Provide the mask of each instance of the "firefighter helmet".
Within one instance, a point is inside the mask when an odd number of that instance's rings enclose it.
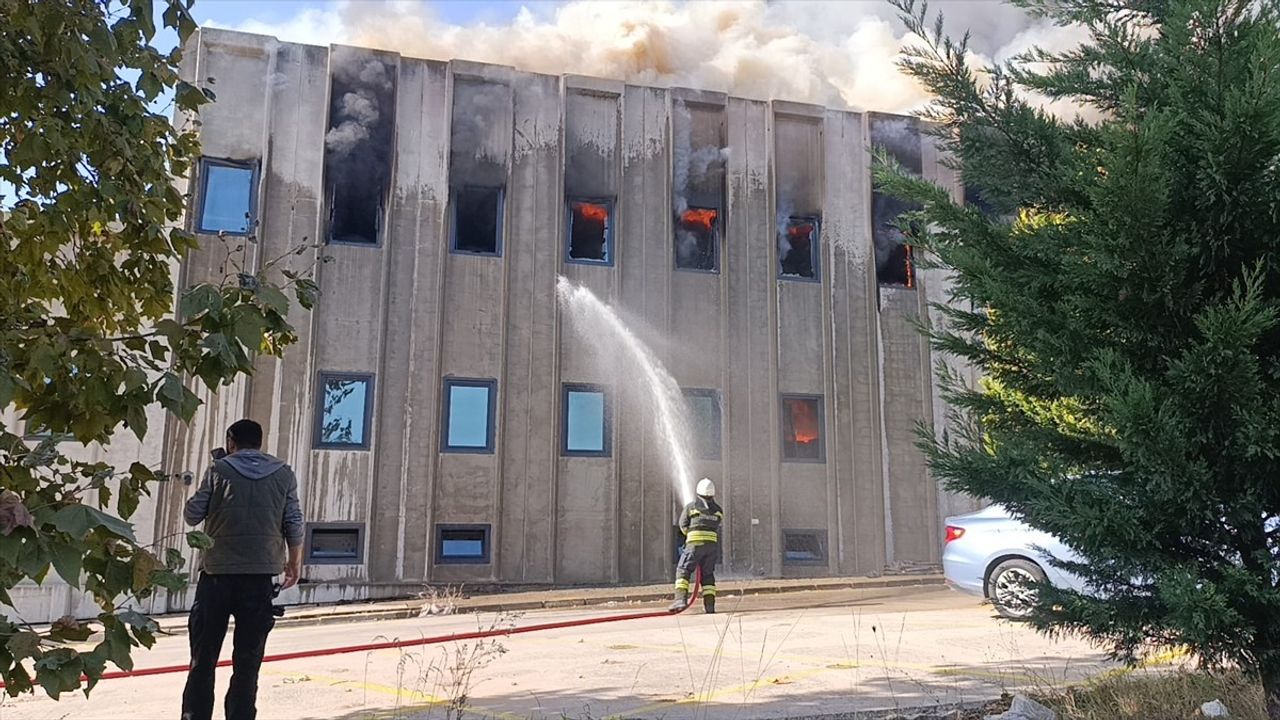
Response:
[[[716,492],[714,483],[709,478],[703,478],[698,483],[696,489],[697,495],[704,497],[714,497]]]

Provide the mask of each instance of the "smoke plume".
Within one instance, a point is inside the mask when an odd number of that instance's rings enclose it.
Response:
[[[552,74],[575,73],[661,86],[686,86],[760,99],[778,98],[865,110],[907,112],[921,107],[928,99],[923,88],[894,65],[902,48],[914,42],[897,22],[893,8],[884,2],[826,2],[743,0],[712,2],[601,2],[578,0],[554,6],[523,7],[510,21],[456,25],[437,18],[428,3],[387,0],[348,0],[329,10],[306,10],[282,24],[244,23],[239,29],[272,34],[287,40],[321,44],[344,43],[396,51],[411,57],[476,60]],[[957,36],[971,30],[975,61],[1000,60],[1033,44],[1062,50],[1081,39],[1079,28],[1061,28],[1029,18],[1022,10],[990,0],[949,0],[933,4],[946,14],[948,31]]]

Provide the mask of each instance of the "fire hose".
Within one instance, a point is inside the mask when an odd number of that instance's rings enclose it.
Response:
[[[695,603],[701,589],[701,570],[698,569],[690,598],[684,607],[674,612],[664,610],[536,624],[523,627],[503,628],[404,640],[397,640],[267,655],[262,658],[263,663],[419,646],[486,638],[631,620],[665,617],[681,614]],[[98,680],[116,679],[188,672],[190,664],[182,664],[132,670],[122,670],[103,673]],[[215,667],[227,667],[232,665],[232,659],[220,660]],[[6,686],[0,680],[0,689]],[[86,681],[88,677],[82,676],[81,680]]]

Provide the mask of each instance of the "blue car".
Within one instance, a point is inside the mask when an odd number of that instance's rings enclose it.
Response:
[[[1084,591],[1085,581],[1077,576],[1054,567],[1049,561],[1050,557],[1079,562],[1080,557],[1055,537],[1035,529],[1013,517],[1001,506],[994,505],[978,512],[947,518],[943,565],[946,583],[956,590],[986,598],[1003,617],[1024,620],[1031,612],[1037,599],[1033,583],[1046,581],[1054,586]]]

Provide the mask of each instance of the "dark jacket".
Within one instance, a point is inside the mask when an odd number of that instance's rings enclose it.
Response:
[[[300,545],[303,539],[303,522],[297,494],[297,481],[290,467],[282,461],[258,450],[241,450],[215,462],[206,474],[196,494],[186,502],[184,517],[189,526],[204,522],[204,531],[214,540],[214,546],[203,553],[202,570],[210,574],[277,574],[282,571],[286,558],[285,548]]]
[[[713,498],[698,496],[695,501],[686,506],[682,512],[679,521],[680,530],[685,536],[687,545],[694,545],[718,543],[720,529],[723,519],[723,511]]]

